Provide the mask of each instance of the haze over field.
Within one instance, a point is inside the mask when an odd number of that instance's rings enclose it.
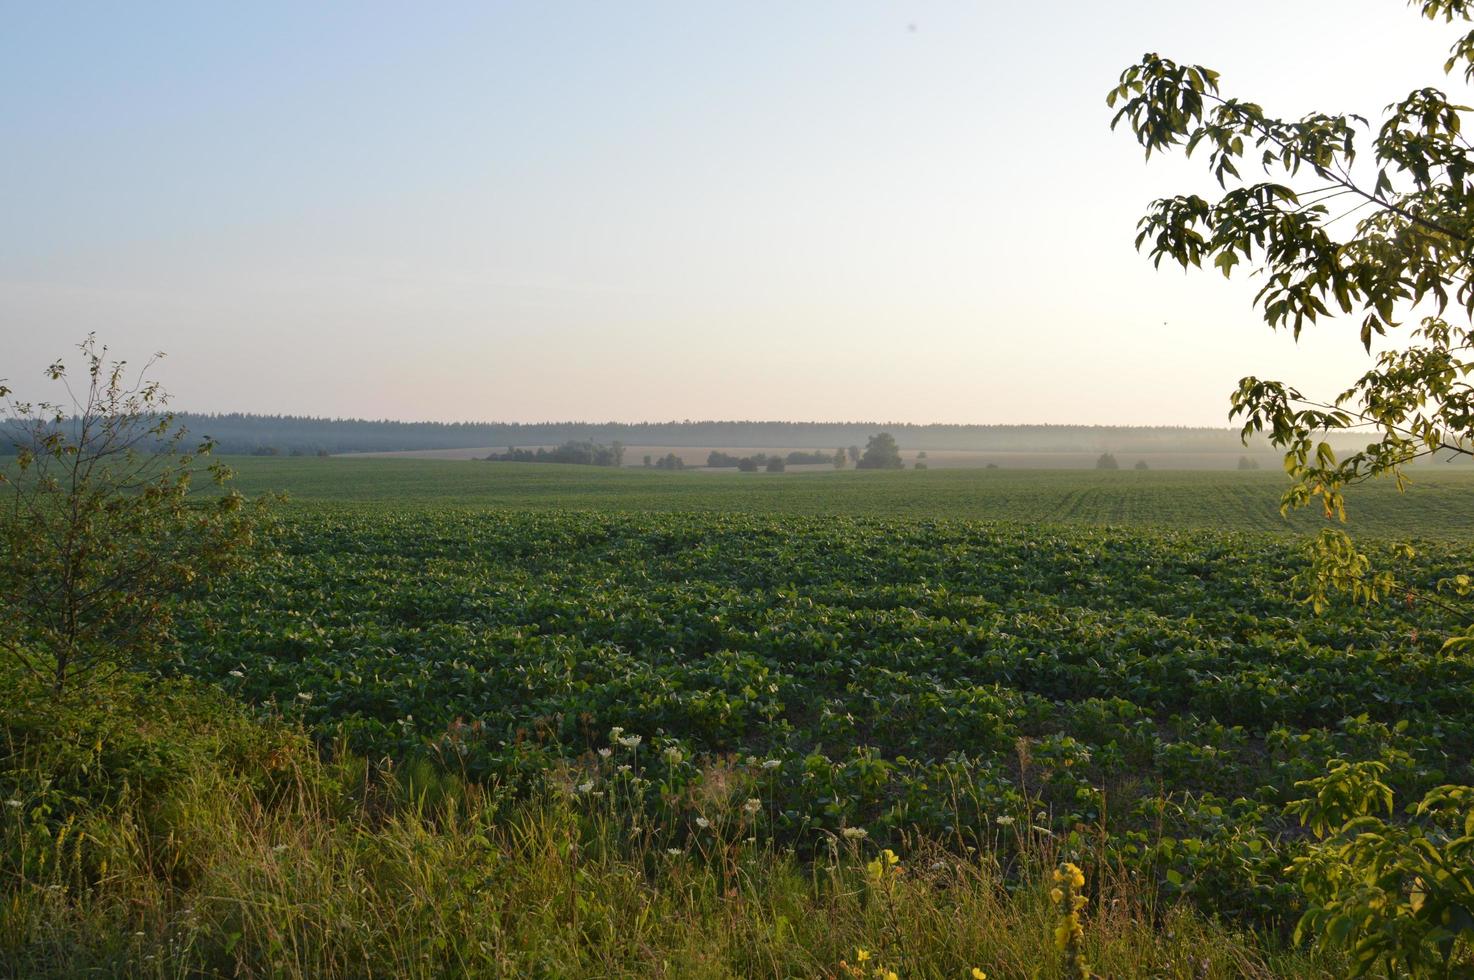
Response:
[[[0,36],[0,214],[0,341],[9,365],[43,365],[92,328],[126,355],[169,351],[161,376],[183,407],[409,419],[586,419],[757,418],[1223,425],[1229,388],[1249,372],[1331,389],[1364,362],[1352,334],[1340,324],[1310,331],[1299,346],[1265,329],[1246,301],[1255,284],[1156,272],[1128,246],[1137,216],[1164,187],[1205,186],[1200,169],[1173,159],[1144,167],[1132,140],[1107,132],[1104,90],[1145,47],[1216,66],[1273,110],[1372,110],[1427,79],[1453,34],[1383,0],[1244,1],[1230,19],[1203,3],[1000,5],[831,1],[800,4],[438,4],[407,15],[392,3],[339,8],[296,5],[12,5]]]

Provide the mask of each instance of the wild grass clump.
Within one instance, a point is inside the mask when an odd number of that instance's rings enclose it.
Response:
[[[1155,908],[1128,875],[1093,868],[1067,956],[1055,940],[1061,922],[1047,853],[1007,878],[987,856],[965,857],[923,838],[883,852],[859,832],[835,835],[817,860],[804,860],[764,839],[760,797],[712,791],[701,819],[684,828],[649,827],[630,797],[594,789],[570,772],[567,787],[522,800],[422,764],[370,763],[342,751],[324,762],[304,736],[277,723],[256,721],[199,685],[124,682],[97,709],[17,700],[6,717],[0,831],[0,974],[19,976],[649,976],[694,977],[776,976],[1059,977],[1076,961],[1104,976],[1262,977],[1336,974],[1335,964],[1316,963],[1263,937],[1234,932],[1183,908]]]

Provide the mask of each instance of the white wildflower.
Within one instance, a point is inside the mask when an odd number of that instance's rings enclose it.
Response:
[[[854,840],[864,839],[869,835],[866,829],[858,827],[844,827],[841,834],[847,839]]]
[[[710,824],[709,820],[703,817],[696,817],[695,822],[699,828],[704,829],[709,828]]]

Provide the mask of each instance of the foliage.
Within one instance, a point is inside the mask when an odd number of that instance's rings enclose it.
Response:
[[[1474,348],[1474,148],[1461,134],[1468,108],[1429,85],[1391,104],[1370,141],[1370,162],[1358,165],[1366,119],[1355,115],[1312,113],[1297,120],[1272,117],[1252,101],[1221,97],[1217,72],[1148,54],[1124,72],[1106,101],[1119,108],[1111,125],[1126,123],[1147,155],[1182,145],[1188,155],[1201,148],[1224,194],[1214,203],[1192,193],[1157,200],[1140,223],[1136,246],[1187,268],[1209,261],[1228,278],[1241,263],[1256,267],[1264,282],[1254,299],[1268,325],[1294,332],[1336,312],[1360,318],[1360,339],[1366,350],[1413,315],[1421,317],[1404,342],[1376,355],[1373,367],[1332,397],[1312,397],[1285,383],[1244,377],[1233,396],[1231,417],[1242,417],[1244,438],[1268,433],[1293,481],[1281,500],[1284,511],[1319,501],[1325,517],[1345,520],[1345,488],[1387,474],[1403,489],[1406,465],[1420,458],[1474,456],[1474,387],[1468,383]],[[1474,787],[1432,789],[1409,823],[1388,823],[1371,812],[1391,805],[1393,789],[1380,780],[1390,767],[1379,760],[1334,764],[1327,776],[1303,784],[1317,795],[1293,806],[1318,835],[1333,837],[1295,863],[1311,903],[1300,929],[1330,947],[1348,946],[1361,973],[1383,962],[1390,971],[1419,976],[1447,975],[1460,936],[1465,938],[1459,973],[1473,973],[1466,940],[1474,930],[1474,816],[1469,816]],[[1420,590],[1374,567],[1345,534],[1327,531],[1311,547],[1311,568],[1297,578],[1318,610],[1335,591],[1369,602],[1399,591],[1411,602]],[[1412,0],[1426,18],[1474,21],[1474,7],[1464,0]],[[1474,30],[1455,42],[1444,73],[1463,66],[1465,82],[1474,77]],[[1327,434],[1361,430],[1371,438],[1362,449],[1338,456]],[[1246,159],[1259,163],[1269,179],[1249,182],[1237,168]],[[1452,654],[1474,644],[1474,626],[1449,644]],[[1453,813],[1453,828],[1430,829],[1430,818]],[[1355,224],[1332,225],[1357,214]]]
[[[1102,454],[1096,459],[1095,468],[1099,470],[1115,470],[1119,469],[1119,463],[1113,454],[1107,452]]]
[[[1297,784],[1313,795],[1291,804],[1290,809],[1321,841],[1292,865],[1310,904],[1295,934],[1322,938],[1327,945],[1348,948],[1354,976],[1363,976],[1381,966],[1391,975],[1435,977],[1474,975],[1474,787],[1445,785],[1432,789],[1410,810],[1411,821],[1389,821],[1377,813],[1393,814],[1393,790],[1384,782],[1389,766],[1377,761],[1332,762],[1326,775]]]
[[[900,469],[904,466],[894,437],[887,432],[881,432],[870,437],[863,454],[856,464],[856,469]]]
[[[212,444],[186,445],[187,433],[165,409],[167,396],[157,382],[146,380],[147,366],[135,381],[126,378],[126,362],[114,360],[90,337],[79,346],[86,387],[74,393],[64,361],[49,366],[45,377],[66,390],[67,403],[6,401],[16,456],[12,472],[0,474],[10,499],[0,519],[0,650],[37,676],[46,676],[56,693],[105,669],[139,662],[164,650],[177,596],[238,565],[252,543],[258,508],[246,506],[239,492],[224,492],[203,503],[191,499],[191,484]],[[231,472],[217,461],[205,469],[216,485],[225,487]],[[10,390],[0,384],[0,398],[9,398]]]
[[[1474,454],[1474,389],[1464,381],[1471,369],[1474,241],[1474,189],[1469,146],[1460,134],[1466,109],[1434,87],[1418,89],[1391,106],[1371,142],[1371,171],[1358,170],[1362,117],[1314,113],[1295,120],[1271,117],[1256,103],[1220,96],[1217,72],[1150,54],[1123,72],[1107,103],[1119,107],[1112,126],[1125,122],[1148,155],[1183,145],[1188,154],[1205,149],[1209,168],[1226,191],[1215,203],[1191,194],[1157,200],[1141,222],[1136,245],[1148,247],[1156,264],[1167,258],[1185,268],[1209,261],[1228,277],[1242,262],[1257,266],[1266,280],[1255,298],[1268,325],[1295,333],[1336,311],[1361,317],[1360,339],[1370,353],[1374,339],[1399,327],[1402,318],[1428,306],[1435,311],[1410,333],[1411,345],[1379,354],[1374,367],[1333,398],[1316,400],[1281,382],[1244,378],[1233,396],[1232,415],[1242,416],[1244,436],[1265,433],[1281,448],[1294,483],[1283,499],[1287,509],[1319,499],[1327,515],[1344,515],[1344,487],[1386,473],[1401,479],[1404,465],[1423,456]],[[1364,429],[1375,439],[1360,450],[1338,458],[1323,433]],[[1418,0],[1425,16],[1468,21],[1474,11],[1461,0]],[[1458,42],[1445,68],[1474,70],[1473,31]],[[1250,182],[1241,177],[1237,164],[1250,158],[1281,179]],[[1452,310],[1464,316],[1462,325],[1443,318]],[[1355,224],[1333,224],[1360,211]],[[1347,210],[1337,210],[1348,196],[1355,203]]]
[[[784,472],[786,468],[786,463],[784,458],[776,455],[767,459],[765,466],[766,472]]]

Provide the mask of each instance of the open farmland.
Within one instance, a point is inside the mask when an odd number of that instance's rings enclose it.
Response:
[[[671,473],[569,465],[405,459],[230,458],[244,492],[284,491],[298,504],[411,507],[453,507],[624,512],[682,512],[866,516],[1244,530],[1304,533],[1326,525],[1311,509],[1283,518],[1277,506],[1287,478],[1275,470],[1253,472],[1042,470],[825,471],[810,473]],[[1412,469],[1413,488],[1401,495],[1389,481],[1359,488],[1352,501],[1353,530],[1362,535],[1474,541],[1474,509],[1468,506],[1474,471],[1443,466]]]
[[[1441,613],[1400,603],[1316,617],[1284,594],[1299,559],[1294,539],[1276,535],[1003,525],[954,520],[683,513],[629,514],[462,508],[317,505],[289,513],[278,533],[279,556],[195,607],[183,638],[191,669],[252,703],[274,703],[328,740],[344,739],[359,752],[403,758],[426,752],[477,779],[514,789],[558,777],[571,764],[590,785],[614,787],[642,772],[652,846],[683,846],[704,812],[682,793],[715,758],[728,757],[762,800],[761,832],[806,851],[845,826],[864,827],[880,842],[914,831],[967,846],[1023,847],[1015,827],[1100,849],[1157,882],[1167,895],[1200,896],[1213,910],[1284,925],[1298,903],[1280,871],[1303,839],[1282,814],[1296,787],[1335,758],[1387,760],[1400,795],[1470,778],[1474,659],[1440,654]],[[550,481],[568,474],[567,506],[633,486],[649,496],[682,485],[678,479],[459,465],[468,478]],[[965,495],[1010,486],[1013,514],[1039,485],[1070,499],[1064,485],[1016,473],[993,485],[925,475],[930,512],[957,512]],[[326,473],[355,472],[338,461],[246,469],[259,486],[295,473],[301,497],[326,497]],[[1124,501],[1129,479],[1165,505],[1180,498],[1181,478],[1120,473],[1086,486]],[[1422,587],[1459,567],[1455,550],[1432,545],[1404,573]],[[912,483],[863,475],[888,508],[922,510]],[[729,502],[740,492],[698,477],[684,484]],[[379,462],[356,472],[409,477],[417,467]],[[611,729],[640,735],[639,747],[620,746]],[[1241,489],[1270,494],[1272,482],[1256,477]],[[1202,523],[1225,508],[1200,503]]]

